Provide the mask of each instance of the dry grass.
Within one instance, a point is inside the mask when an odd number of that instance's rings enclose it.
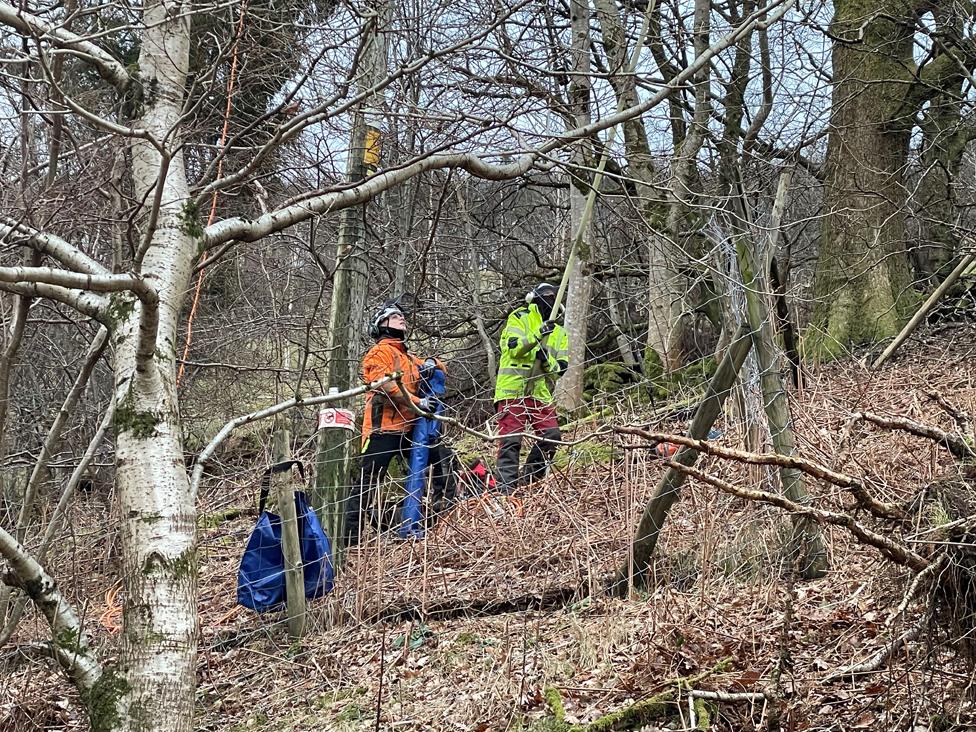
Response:
[[[455,509],[423,542],[369,541],[353,554],[332,595],[313,604],[310,635],[299,644],[289,644],[281,616],[234,611],[235,569],[253,518],[202,524],[198,728],[202,730],[527,730],[550,714],[542,696],[547,686],[559,689],[570,722],[584,722],[663,689],[671,680],[710,668],[723,658],[732,658],[732,671],[711,677],[702,688],[727,691],[770,691],[783,701],[778,710],[763,702],[722,703],[712,709],[712,729],[762,729],[777,710],[784,729],[967,729],[974,720],[966,665],[949,644],[913,643],[878,673],[826,684],[830,672],[866,657],[905,630],[920,614],[917,602],[902,619],[886,624],[905,588],[905,573],[836,529],[826,531],[832,571],[824,581],[797,584],[781,571],[778,548],[789,524],[779,511],[730,498],[689,482],[663,535],[654,587],[625,601],[606,598],[603,584],[626,555],[633,526],[662,469],[649,453],[607,444],[606,459],[596,464],[573,462],[521,496],[524,515],[494,515],[478,502]],[[868,430],[842,462],[841,427],[854,409],[899,414],[952,429],[952,421],[924,392],[934,389],[955,405],[976,415],[976,362],[972,329],[962,328],[915,342],[881,374],[869,374],[856,364],[833,365],[809,376],[795,399],[796,425],[801,453],[862,477],[883,500],[907,501],[953,466],[945,452],[913,436]],[[9,663],[10,669],[0,680],[0,729],[83,729],[75,698],[59,675],[43,662]],[[81,501],[75,509],[77,530],[52,565],[92,616],[101,612],[101,598],[118,577],[102,503]],[[209,487],[204,509],[248,504],[255,481],[241,474]],[[567,591],[559,607],[487,615],[478,610],[500,600],[547,597]],[[376,616],[410,606],[425,612],[468,607],[469,612],[447,620],[378,622]],[[708,459],[707,470],[739,484],[767,479],[761,471]],[[834,509],[852,506],[850,499],[832,487],[813,485],[820,504]],[[93,624],[96,644],[114,654],[117,638]],[[676,707],[669,730],[688,725],[687,706]],[[43,630],[32,615],[19,638],[35,637]],[[742,438],[736,425],[726,425],[725,443],[737,446]]]

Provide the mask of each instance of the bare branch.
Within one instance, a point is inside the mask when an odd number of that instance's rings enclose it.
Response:
[[[864,661],[837,671],[824,678],[825,683],[857,675],[871,673],[878,670],[896,653],[907,643],[918,638],[928,621],[927,615],[919,620],[916,624]]]
[[[686,466],[673,460],[665,460],[665,464],[674,469],[729,494],[745,499],[776,506],[792,513],[808,516],[817,521],[846,528],[862,543],[875,547],[888,559],[919,572],[929,567],[929,562],[910,549],[860,524],[847,514],[819,509],[796,503],[780,495],[761,490],[742,488],[692,467]]]
[[[946,432],[936,427],[926,425],[904,417],[887,417],[867,412],[857,412],[853,417],[886,429],[896,429],[937,442],[948,449],[953,456],[961,460],[971,460],[976,457],[976,449],[972,446],[961,436]]]
[[[0,23],[8,26],[22,33],[61,48],[76,52],[75,55],[96,67],[100,75],[121,91],[127,88],[132,80],[123,64],[105,50],[96,44],[64,29],[37,16],[23,11],[5,2],[0,2]]]
[[[361,204],[405,180],[425,172],[442,169],[462,169],[477,177],[490,180],[503,180],[518,177],[528,172],[550,153],[642,114],[657,106],[703,69],[708,67],[714,57],[758,27],[767,27],[783,17],[796,0],[774,0],[770,5],[751,15],[724,37],[702,51],[693,62],[676,75],[656,93],[643,102],[552,138],[549,142],[522,154],[512,163],[493,163],[483,154],[454,152],[428,156],[395,169],[384,171],[360,184],[323,193],[300,202],[266,214],[252,221],[241,218],[226,219],[207,227],[201,240],[202,248],[208,249],[232,240],[254,241],[316,216]]]
[[[109,305],[109,301],[103,296],[88,292],[42,283],[21,282],[17,283],[9,283],[0,281],[0,290],[6,291],[33,298],[37,297],[50,299],[67,305],[95,320],[101,322],[105,320]]]
[[[898,506],[879,501],[870,495],[863,484],[852,476],[835,471],[823,465],[801,457],[780,455],[773,453],[755,453],[726,447],[704,440],[699,440],[685,436],[653,431],[637,427],[619,426],[613,428],[616,433],[640,436],[655,443],[665,442],[686,446],[705,454],[752,464],[777,466],[798,469],[820,480],[850,490],[860,504],[872,513],[882,517],[896,519],[904,518],[905,512]]]
[[[89,307],[87,301],[82,298],[88,293],[115,293],[131,291],[138,297],[142,305],[139,323],[140,337],[137,355],[141,361],[152,357],[155,351],[159,314],[159,297],[157,292],[138,274],[118,275],[109,274],[91,275],[45,267],[0,267],[0,288],[20,292],[12,288],[34,288],[34,293],[40,297],[50,297],[71,305],[102,322],[107,314],[107,304],[101,307],[97,315],[85,310],[81,306]],[[66,299],[64,293],[79,292],[77,297]]]
[[[115,411],[116,402],[113,398],[110,402],[101,423],[81,459],[75,467],[51,516],[41,542],[36,551],[37,562],[44,562],[47,551],[55,535],[62,527],[72,498],[112,423]],[[7,643],[17,627],[25,606],[24,598],[20,597],[12,609],[6,615],[5,623],[0,632],[0,647]],[[0,607],[0,618],[4,617],[3,607]],[[2,596],[2,588],[0,588],[0,596]]]
[[[22,267],[0,267],[0,282],[11,283],[22,283],[33,282],[59,286],[64,288],[84,290],[102,293],[132,291],[141,299],[146,298],[152,300],[156,294],[139,275],[118,275],[108,274],[100,275],[86,274],[46,267]]]
[[[250,423],[271,417],[289,409],[322,404],[343,400],[383,386],[398,379],[400,374],[394,373],[373,382],[337,393],[312,397],[296,397],[279,403],[235,418],[224,425],[200,453],[197,457],[191,479],[191,493],[196,496],[205,467],[218,447],[235,429]]]
[[[79,616],[71,605],[63,597],[55,582],[14,537],[0,527],[0,554],[10,565],[12,572],[4,577],[4,582],[20,588],[32,599],[47,620],[52,633],[52,652],[64,671],[81,691],[90,691],[102,676],[102,668],[91,652]]]
[[[75,271],[95,275],[108,274],[108,270],[100,264],[86,255],[80,250],[57,236],[39,231],[8,217],[0,217],[0,241],[6,240],[16,244],[23,244],[29,246],[42,253],[53,257],[63,265]]]

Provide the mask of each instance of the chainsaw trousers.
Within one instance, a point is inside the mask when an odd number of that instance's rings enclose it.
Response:
[[[511,494],[519,485],[528,485],[544,477],[548,471],[549,464],[561,438],[554,407],[531,397],[504,401],[498,403],[500,439],[496,467],[496,475],[501,493]],[[523,439],[518,433],[533,432],[542,439],[534,440],[523,470],[519,470],[520,456]]]

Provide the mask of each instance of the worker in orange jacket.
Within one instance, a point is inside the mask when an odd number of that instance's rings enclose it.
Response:
[[[348,546],[358,543],[363,526],[368,522],[380,530],[384,528],[381,513],[376,505],[379,485],[386,475],[393,459],[398,456],[408,465],[411,432],[418,416],[416,410],[431,412],[434,406],[429,399],[418,396],[423,369],[437,367],[447,373],[444,364],[436,359],[422,359],[408,351],[405,343],[408,331],[406,315],[397,303],[386,303],[374,314],[370,326],[370,336],[376,341],[363,358],[362,377],[367,384],[394,373],[401,374],[399,381],[390,381],[366,394],[363,427],[363,440],[358,473],[346,505],[344,542]],[[433,472],[431,505],[437,508],[454,498],[453,453],[443,445],[431,448],[430,462]]]

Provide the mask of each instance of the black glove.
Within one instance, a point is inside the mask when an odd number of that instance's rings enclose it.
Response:
[[[550,373],[556,372],[558,369],[558,363],[553,352],[549,349],[541,345],[536,352],[536,358],[544,371]]]
[[[540,327],[539,332],[540,337],[546,336],[550,334],[554,331],[556,324],[553,320],[545,320]]]

